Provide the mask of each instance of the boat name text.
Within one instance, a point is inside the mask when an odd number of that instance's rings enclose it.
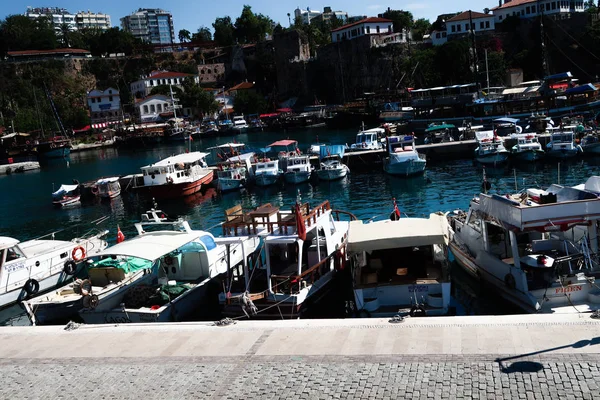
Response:
[[[576,285],[572,286],[557,288],[555,292],[556,294],[572,292],[580,291],[582,290],[582,286],[580,285]]]

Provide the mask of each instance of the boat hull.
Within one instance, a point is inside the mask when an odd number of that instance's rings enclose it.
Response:
[[[512,153],[512,158],[517,161],[529,162],[533,162],[541,160],[544,156],[546,154],[542,151],[530,150],[526,150],[524,151],[516,152]]]
[[[557,150],[548,150],[546,154],[549,157],[557,159],[569,159],[574,157],[579,153],[578,149],[572,149],[568,150],[564,149],[561,149]]]
[[[269,174],[257,174],[259,175],[255,175],[255,184],[258,186],[264,187],[272,185],[276,183],[279,179],[279,175]]]
[[[311,176],[311,172],[303,171],[301,172],[286,172],[284,175],[286,182],[292,184],[298,184],[302,183],[307,182],[310,180]]]
[[[39,285],[39,289],[38,294],[44,293],[65,282],[73,277],[66,275],[63,271],[38,281]],[[7,292],[0,295],[0,309],[1,309],[14,304],[22,300],[28,296],[23,288],[19,288]]]
[[[321,169],[317,171],[317,174],[320,180],[329,181],[331,181],[341,179],[347,176],[348,170],[345,166],[344,168],[336,169]]]
[[[494,153],[496,154],[480,155],[476,156],[476,161],[481,164],[488,165],[497,165],[505,163],[508,159],[508,153]]]
[[[406,161],[389,163],[391,162],[386,161],[384,165],[384,171],[390,175],[401,176],[407,177],[424,173],[426,166],[426,161],[422,159],[412,159]]]
[[[61,147],[44,151],[39,153],[40,157],[47,158],[61,158],[68,157],[70,154],[70,147],[66,146],[62,147]]]
[[[233,179],[219,178],[218,181],[218,185],[219,189],[223,192],[228,191],[232,191],[241,189],[244,186],[245,180],[239,179]]]
[[[203,185],[207,185],[213,181],[213,174],[212,172],[195,181],[175,184],[166,184],[150,186],[142,186],[141,189],[145,189],[150,195],[156,199],[173,199],[192,195],[200,191]]]
[[[585,154],[587,153],[592,154],[600,154],[600,143],[593,143],[595,144],[585,145],[582,146],[584,155]]]

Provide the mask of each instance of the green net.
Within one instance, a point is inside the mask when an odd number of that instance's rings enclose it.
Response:
[[[110,267],[122,269],[126,273],[134,272],[145,269],[152,269],[152,262],[148,260],[132,257],[118,257],[114,259],[109,257],[99,261],[93,264],[90,268],[105,268]]]

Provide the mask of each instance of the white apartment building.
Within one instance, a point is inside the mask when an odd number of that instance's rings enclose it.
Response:
[[[310,24],[310,21],[315,18],[321,15],[321,12],[313,10],[311,10],[308,6],[306,10],[303,10],[299,8],[298,8],[294,11],[294,15],[295,19],[296,19],[300,18],[303,23],[306,24]]]
[[[112,28],[110,15],[101,13],[93,13],[89,11],[80,11],[76,14],[72,14],[67,10],[63,8],[53,7],[28,7],[24,15],[31,19],[37,19],[43,17],[50,19],[56,32],[59,33],[63,24],[67,25],[71,31],[91,28],[92,29],[100,29],[104,30]]]
[[[130,90],[134,97],[141,98],[149,96],[153,88],[162,85],[171,85],[183,89],[182,85],[186,78],[192,78],[198,84],[200,81],[198,75],[187,74],[178,72],[160,71],[153,71],[150,75],[142,77],[141,79],[130,84]]]
[[[102,13],[94,13],[89,11],[80,11],[75,15],[75,19],[76,25],[78,29],[97,29],[106,30],[112,27],[110,15]]]
[[[543,13],[544,15],[562,19],[568,17],[571,13],[585,12],[584,1],[582,0],[499,0],[499,5],[491,10],[493,13],[496,23],[500,23],[508,17],[513,16],[521,18],[529,18],[536,17]]]
[[[494,14],[486,14],[473,11],[465,11],[446,21],[446,28],[447,36],[469,33],[471,29],[476,33],[487,31],[494,31],[495,27]]]
[[[383,18],[373,17],[369,17],[353,23],[345,25],[331,31],[331,39],[332,43],[340,42],[344,40],[351,40],[357,37],[368,35],[393,34],[393,21]]]
[[[94,89],[87,94],[87,101],[90,113],[90,116],[92,124],[97,123],[115,121],[121,120],[121,106],[119,92],[117,89],[109,87],[105,91]]]

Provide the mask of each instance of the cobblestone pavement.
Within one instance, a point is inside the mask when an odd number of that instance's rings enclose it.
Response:
[[[596,354],[554,354],[512,358],[508,356],[431,356],[334,356],[322,357],[300,356],[246,356],[235,359],[231,357],[127,358],[106,358],[24,359],[0,361],[0,398],[23,399],[74,398],[97,399],[130,398],[160,399],[202,398],[253,399],[320,399],[341,398],[364,399],[447,399],[466,398],[489,399],[591,399],[600,397],[600,356]]]

